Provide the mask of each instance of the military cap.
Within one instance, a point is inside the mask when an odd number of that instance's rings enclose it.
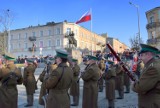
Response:
[[[114,62],[109,60],[108,59],[108,64],[112,64],[110,65],[114,64]]]
[[[67,59],[68,57],[68,53],[64,51],[60,50],[56,50],[56,57],[65,58]]]
[[[50,60],[52,61],[56,59],[53,57],[49,57],[49,61]]]
[[[77,62],[79,60],[72,58],[72,62]]]
[[[140,44],[141,48],[140,52],[139,53],[139,54],[147,52],[151,52],[157,54],[158,53],[158,49],[152,46],[145,44]]]
[[[5,52],[3,55],[3,57],[7,60],[11,60],[15,61],[16,60],[15,56],[10,53]]]
[[[29,58],[25,60],[29,63],[33,63],[35,61],[30,58]]]
[[[89,60],[96,60],[97,62],[98,58],[96,57],[91,55],[87,55]]]

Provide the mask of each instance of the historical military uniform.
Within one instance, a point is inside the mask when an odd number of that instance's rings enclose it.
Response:
[[[119,64],[117,64],[116,67],[116,88],[118,91],[119,97],[116,99],[123,99],[124,97],[124,71],[121,65]]]
[[[99,63],[98,64],[99,67],[101,71],[101,76],[100,74],[101,77],[98,82],[99,88],[99,92],[102,92],[103,90],[103,80],[102,76],[105,70],[106,66],[104,60],[105,59],[101,59]]]
[[[53,70],[49,76],[45,81],[46,89],[50,90],[49,91],[49,93],[47,99],[47,108],[54,108],[52,107],[59,108],[70,108],[70,99],[68,93],[68,91],[71,85],[73,78],[73,72],[71,68],[67,66],[66,61],[67,63],[67,58],[68,54],[66,52],[59,50],[57,50],[56,53],[57,53],[56,58],[56,62],[58,66],[55,70]]]
[[[0,70],[0,108],[18,108],[17,102],[18,100],[18,95],[17,84],[22,84],[22,76],[20,71],[16,66],[14,63],[15,58],[8,54],[5,54],[4,57],[7,61],[6,67],[2,67]]]
[[[78,77],[80,72],[80,68],[77,63],[77,59],[72,59],[72,63],[73,61],[75,65],[74,64],[72,68],[73,72],[73,79],[72,84],[70,90],[70,95],[73,96],[73,104],[70,105],[73,106],[78,106],[79,102],[79,83],[77,83]]]
[[[109,66],[110,65],[107,72],[105,72],[104,77],[104,78],[106,82],[106,88],[105,86],[106,92],[106,98],[108,101],[108,108],[114,108],[114,104],[115,94],[115,78],[116,76],[115,67],[113,66],[114,62],[110,61],[108,61]]]
[[[89,65],[86,69],[82,75],[82,78],[84,82],[83,89],[83,97],[82,108],[96,108],[98,107],[97,103],[98,99],[98,80],[100,77],[100,70],[97,64],[95,62],[91,64],[90,62]],[[96,57],[92,56],[89,55],[88,58],[89,58],[89,62],[95,60],[93,61],[99,60]]]
[[[28,65],[28,66],[24,68],[23,83],[23,84],[26,88],[27,100],[27,105],[24,106],[26,107],[33,106],[33,101],[34,99],[33,94],[35,93],[36,87],[36,80],[34,75],[36,68],[35,64],[33,64],[34,61],[30,59],[27,59]]]
[[[45,86],[45,81],[44,81],[46,76],[47,76],[47,74],[51,73],[54,70],[57,68],[57,65],[54,63],[53,64],[50,64],[50,65],[49,64],[46,66],[42,73],[40,74],[39,79],[43,83],[41,84],[40,95],[39,95],[39,103],[40,105],[45,105],[45,103],[43,99],[46,99],[42,97],[47,95],[48,93],[47,94],[48,90],[46,89],[46,86]],[[53,59],[50,59],[50,60],[53,60]],[[49,66],[48,65],[49,65]],[[48,69],[47,69],[48,68]],[[47,72],[48,71],[48,72]]]
[[[129,93],[130,91],[130,82],[131,84],[130,77],[126,74],[128,73],[124,72],[124,84],[126,91],[123,93]],[[125,65],[128,70],[129,70],[129,65],[126,61]]]
[[[145,63],[144,68],[142,71],[141,75],[139,80],[134,82],[133,88],[133,92],[134,91],[138,93],[138,107],[141,108],[160,108],[160,61],[159,59],[155,59],[153,56],[151,59],[146,62],[148,63]],[[155,53],[159,50],[158,49],[148,45],[142,44],[141,43],[141,48],[142,48],[140,52],[142,55],[142,53],[151,52],[157,54]],[[142,56],[144,56],[143,54]]]

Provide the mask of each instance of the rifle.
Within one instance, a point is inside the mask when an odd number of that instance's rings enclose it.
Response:
[[[39,76],[36,82],[36,86],[40,78],[40,76]],[[46,65],[42,72],[44,72],[46,70],[47,66]],[[42,74],[42,73],[41,72],[41,74]]]
[[[136,81],[135,77],[134,77],[126,67],[119,57],[109,43],[105,45],[107,45],[107,46],[115,57],[118,61],[119,63],[120,61],[120,64],[125,71],[132,81]]]

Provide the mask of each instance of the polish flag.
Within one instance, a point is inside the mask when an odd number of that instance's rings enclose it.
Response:
[[[84,22],[91,20],[91,12],[89,11],[85,13],[76,23],[76,24]]]

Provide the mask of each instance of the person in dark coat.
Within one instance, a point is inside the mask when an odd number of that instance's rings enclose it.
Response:
[[[98,81],[100,77],[100,70],[97,64],[96,63],[97,59],[98,61],[97,57],[89,55],[88,56],[89,59],[87,67],[83,74],[82,73],[82,78],[84,82],[83,89],[83,93],[82,108],[98,108],[97,102],[98,100]]]
[[[156,54],[159,52],[157,48],[144,44],[140,44],[141,47],[140,56],[139,58],[143,61],[144,65],[144,67],[141,74],[140,79],[134,82],[132,90],[138,93],[138,108],[160,108],[160,60],[159,58],[155,58]]]
[[[49,92],[49,93],[47,97],[47,103],[46,108],[70,108],[70,98],[68,92],[68,91],[71,86],[73,79],[73,72],[71,68],[65,63],[67,63],[68,53],[64,51],[60,50],[56,50],[56,54],[57,53],[55,58],[56,62],[56,63],[58,67],[49,74],[48,78],[45,79],[45,85],[47,90],[48,88]]]
[[[22,75],[20,69],[18,69],[14,63],[15,59],[16,60],[14,56],[8,53],[6,53],[4,54],[4,58],[6,61],[6,66],[1,68],[0,71],[0,108],[18,108],[18,95],[17,84],[22,84],[23,78],[22,80]]]
[[[113,61],[108,61],[109,67],[108,66],[108,70],[109,71],[105,72],[104,76],[103,76],[106,82],[106,88],[105,86],[106,92],[106,98],[108,101],[108,108],[114,108],[115,107],[114,103],[115,99],[115,80],[116,74],[115,70],[114,63]]]
[[[70,95],[73,96],[73,104],[72,102],[71,106],[78,106],[79,102],[79,83],[77,83],[78,78],[80,71],[80,67],[78,65],[78,60],[76,59],[72,59],[72,65],[73,75],[73,79],[72,84],[70,88]]]
[[[27,59],[28,66],[24,68],[23,83],[23,84],[26,88],[27,100],[27,104],[23,107],[28,107],[33,106],[34,96],[34,95],[36,88],[36,80],[34,74],[37,67],[36,66],[34,63],[35,62],[31,59]]]

